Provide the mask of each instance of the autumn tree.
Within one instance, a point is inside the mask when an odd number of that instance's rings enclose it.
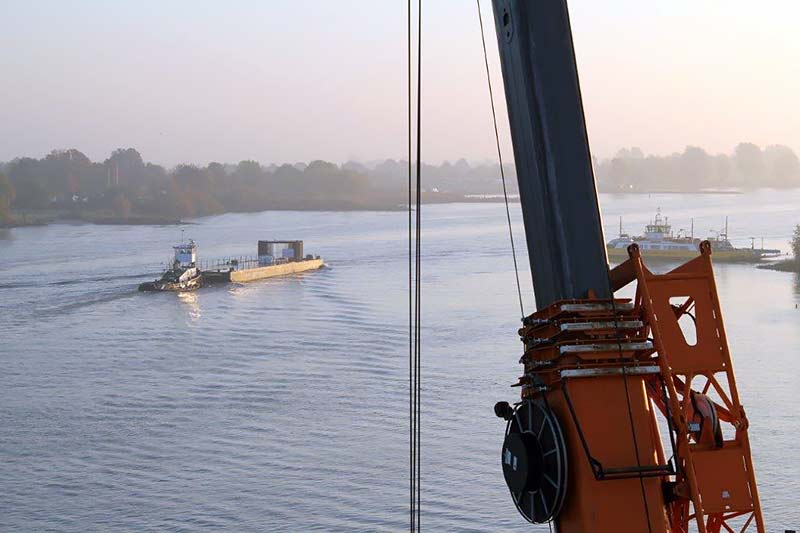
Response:
[[[131,212],[131,204],[125,192],[120,190],[116,192],[113,199],[112,206],[114,212],[116,216],[125,219],[129,217]]]

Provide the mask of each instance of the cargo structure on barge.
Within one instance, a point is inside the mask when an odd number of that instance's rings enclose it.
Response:
[[[204,283],[246,282],[320,269],[325,265],[321,256],[315,256],[310,254],[304,255],[303,240],[259,240],[258,245],[258,256],[254,258],[236,258],[219,261],[202,271]]]

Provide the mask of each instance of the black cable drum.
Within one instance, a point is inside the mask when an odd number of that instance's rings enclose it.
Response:
[[[563,505],[567,486],[567,462],[566,447],[562,431],[557,418],[544,401],[538,399],[523,401],[515,407],[513,415],[508,422],[501,457],[501,462],[505,479],[517,509],[529,522],[542,523],[552,520],[558,513]]]

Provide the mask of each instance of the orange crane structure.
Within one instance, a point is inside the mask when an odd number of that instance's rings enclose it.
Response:
[[[507,422],[500,463],[515,507],[529,522],[552,522],[560,533],[616,532],[701,533],[765,531],[748,436],[748,419],[740,401],[713,271],[711,245],[704,241],[697,257],[663,275],[648,270],[635,244],[628,248],[629,259],[613,269],[608,268],[596,188],[589,150],[566,0],[493,0],[493,5],[528,249],[538,311],[524,318],[519,334],[523,342],[523,374],[515,384],[522,390],[519,403],[498,402],[494,412]],[[615,296],[626,288],[629,299]]]

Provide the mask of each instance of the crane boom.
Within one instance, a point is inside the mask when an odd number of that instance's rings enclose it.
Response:
[[[599,297],[610,297],[605,248],[596,188],[586,130],[567,8],[564,1],[540,1],[494,0],[494,11],[514,152],[529,258],[534,282],[537,307],[541,308],[559,299],[585,297],[590,289]]]

